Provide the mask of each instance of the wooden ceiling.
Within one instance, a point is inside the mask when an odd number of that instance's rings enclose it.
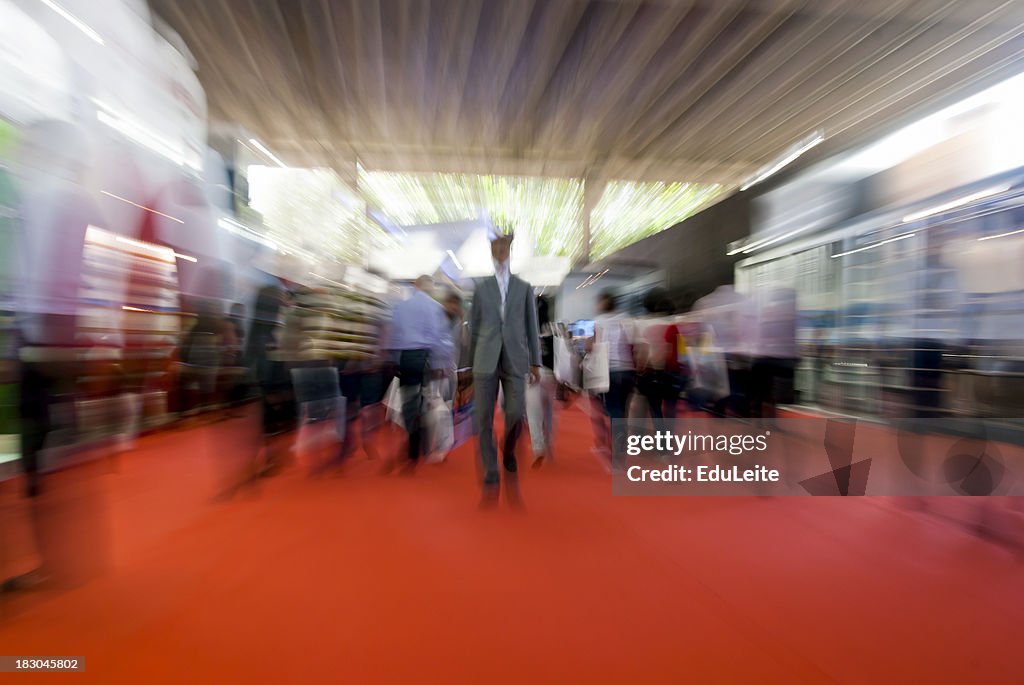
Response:
[[[996,0],[150,0],[154,12],[179,32],[197,59],[213,120],[243,125],[289,164],[353,169],[357,160],[370,169],[571,176],[738,183],[815,130],[824,129],[830,147],[841,147],[973,82],[1012,70],[1024,52],[1024,1]]]

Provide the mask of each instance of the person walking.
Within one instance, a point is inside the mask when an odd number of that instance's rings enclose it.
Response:
[[[636,384],[636,377],[632,333],[628,318],[625,314],[617,311],[615,294],[607,289],[599,297],[598,305],[601,313],[595,321],[594,342],[607,344],[609,388],[604,395],[604,408],[609,424],[607,433],[610,437],[611,454],[610,465],[613,471],[623,468],[625,458],[627,431],[626,427],[627,409]]]
[[[397,357],[397,368],[402,400],[402,419],[408,435],[407,469],[414,467],[424,447],[424,433],[422,425],[423,395],[424,388],[431,378],[442,376],[450,358],[452,344],[449,325],[444,309],[430,294],[434,287],[433,278],[424,274],[416,280],[412,296],[396,305],[393,311],[389,348]]]
[[[553,444],[554,426],[554,411],[556,382],[554,374],[554,342],[553,329],[548,302],[542,297],[538,296],[536,302],[540,332],[542,365],[540,382],[531,385],[527,391],[527,413],[534,459],[532,466],[538,469],[546,459],[550,461]]]
[[[494,412],[500,384],[503,395],[504,432],[503,449],[503,466],[511,475],[517,472],[515,449],[522,427],[525,410],[525,382],[528,375],[532,384],[540,381],[541,357],[538,319],[532,285],[510,273],[509,261],[513,234],[495,234],[491,236],[491,250],[495,275],[481,279],[476,283],[470,315],[470,354],[472,361],[474,388],[474,416],[483,471],[485,504],[495,499],[500,478],[494,432]]]

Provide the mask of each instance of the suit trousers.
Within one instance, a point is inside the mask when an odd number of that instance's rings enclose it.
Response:
[[[494,433],[494,412],[500,384],[503,396],[502,410],[505,424],[503,446],[503,452],[506,457],[514,457],[515,447],[521,432],[525,411],[525,376],[511,372],[503,350],[498,365],[494,372],[485,374],[474,371],[474,410],[475,426],[478,436],[481,461],[486,481],[494,482],[498,477],[497,450]]]

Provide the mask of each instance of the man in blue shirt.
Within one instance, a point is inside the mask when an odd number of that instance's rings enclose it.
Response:
[[[423,387],[431,378],[441,375],[448,366],[453,353],[449,326],[444,307],[429,295],[435,284],[430,276],[419,276],[415,283],[415,290],[412,296],[395,306],[391,325],[389,349],[397,356],[398,375],[403,399],[403,421],[409,437],[408,452],[409,466],[414,466],[423,448],[424,438],[421,424]]]

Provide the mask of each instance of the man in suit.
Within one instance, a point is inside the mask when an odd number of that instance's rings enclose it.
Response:
[[[471,339],[470,344],[474,384],[474,415],[484,476],[485,495],[494,493],[500,480],[493,424],[499,384],[503,393],[503,411],[505,422],[503,449],[503,464],[506,471],[514,474],[517,470],[515,447],[520,434],[525,413],[525,383],[528,375],[532,384],[540,380],[541,355],[537,314],[532,285],[511,274],[508,266],[513,235],[492,233],[491,250],[496,275],[481,279],[476,283],[470,316]]]

